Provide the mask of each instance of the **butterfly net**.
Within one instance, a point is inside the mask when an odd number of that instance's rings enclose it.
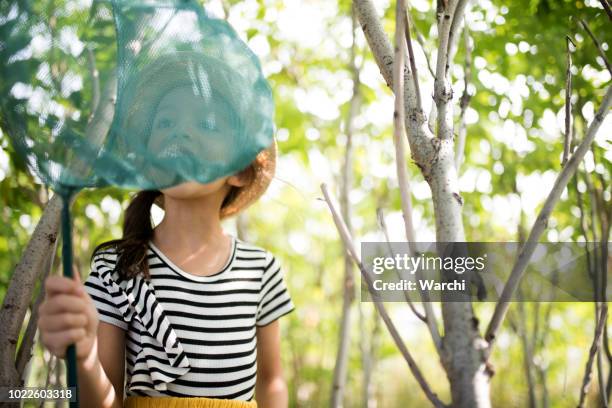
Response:
[[[210,17],[195,1],[140,1],[113,0],[86,4],[79,2],[69,3],[82,9],[76,12],[56,12],[53,16],[45,15],[47,6],[39,2],[16,5],[4,16],[5,39],[13,55],[4,55],[3,69],[15,71],[26,65],[30,73],[35,65],[36,74],[3,86],[2,126],[29,168],[55,190],[114,185],[131,188],[161,189],[187,181],[208,182],[235,173],[248,166],[260,151],[271,145],[273,129],[273,103],[270,88],[262,73],[258,59],[225,20]],[[40,59],[31,57],[33,52],[41,53]]]

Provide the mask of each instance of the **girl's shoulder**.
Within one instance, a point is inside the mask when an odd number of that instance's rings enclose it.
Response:
[[[270,252],[266,249],[258,245],[243,240],[237,237],[235,237],[236,245],[237,249],[244,252],[251,252],[255,253],[266,254]]]
[[[107,245],[105,246],[101,245],[96,248],[93,253],[91,259],[91,273],[101,273],[106,270],[110,271],[113,276],[117,265],[118,256],[117,245]]]
[[[109,245],[107,246],[100,246],[96,248],[92,254],[92,262],[116,262],[117,258],[117,245]]]
[[[238,259],[248,259],[252,261],[257,260],[262,261],[264,266],[266,266],[275,261],[276,257],[271,251],[261,246],[236,238],[236,243],[237,255]]]

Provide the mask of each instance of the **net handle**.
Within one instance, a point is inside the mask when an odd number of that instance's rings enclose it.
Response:
[[[62,202],[62,251],[63,273],[64,277],[74,279],[73,270],[72,224],[71,221],[70,204],[72,199],[78,190],[76,187],[68,187],[63,189],[61,194]],[[70,344],[67,349],[66,355],[67,379],[66,377],[67,387],[73,389],[73,394],[74,400],[71,398],[69,405],[70,408],[79,408],[79,397],[78,386],[77,365],[76,348],[74,344]]]

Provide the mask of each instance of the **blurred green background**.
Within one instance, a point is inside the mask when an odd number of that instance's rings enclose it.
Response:
[[[227,1],[205,1],[208,11],[228,20],[259,57],[274,91],[279,155],[276,176],[265,196],[237,219],[226,221],[226,230],[272,251],[282,262],[297,311],[282,319],[284,365],[292,407],[326,407],[330,400],[342,302],[344,262],[339,238],[318,187],[326,181],[337,196],[346,142],[346,119],[352,94],[351,59],[352,29],[349,0],[267,0]],[[469,241],[518,241],[528,231],[559,169],[563,147],[566,34],[575,42],[573,75],[575,136],[580,141],[611,78],[587,33],[578,25],[578,17],[586,20],[608,56],[612,37],[609,21],[598,1],[520,0],[509,2],[483,0],[473,3],[466,17],[473,44],[471,81],[468,90],[472,97],[466,113],[467,133],[466,154],[460,177],[466,235]],[[513,304],[493,355],[492,401],[495,407],[528,407],[528,388],[524,365],[525,344],[520,333],[537,340],[530,365],[535,375],[538,406],[563,407],[576,406],[594,326],[594,305],[586,303]],[[61,93],[63,110],[78,112],[91,98],[91,88],[65,89],[61,79],[87,71],[75,16],[92,6],[87,0],[42,0],[30,12],[45,12],[51,16],[46,25],[27,30],[12,49],[3,41],[25,2],[0,1],[0,91],[5,105],[27,97],[33,128],[37,127],[36,106],[45,102],[45,92]],[[383,209],[391,240],[404,240],[392,136],[393,101],[357,24],[355,65],[360,69],[359,106],[353,121],[353,181],[349,194],[355,241],[384,240],[376,221],[376,208]],[[344,399],[346,407],[423,407],[430,406],[372,307],[372,303],[353,302],[348,376]],[[13,152],[6,134],[0,132],[0,299],[50,195]],[[553,212],[543,239],[551,242],[593,240],[581,230],[579,194],[587,226],[599,231],[602,214],[610,214],[610,183],[612,152],[612,120],[608,116],[583,164]],[[81,191],[73,207],[75,260],[82,274],[87,275],[92,248],[98,244],[121,235],[122,212],[133,192],[112,188]],[[425,326],[401,303],[387,305],[406,343],[431,384],[444,401],[449,399],[448,384]],[[436,240],[430,190],[414,163],[409,164],[417,240]],[[436,47],[435,6],[428,0],[409,1],[410,13],[424,41],[427,56],[434,61]],[[40,385],[59,374],[48,353],[37,344],[28,383]],[[420,46],[414,43],[426,112],[430,107],[433,81]],[[454,95],[458,100],[463,92],[465,48],[461,41],[453,70]],[[96,65],[103,79],[113,66],[113,49],[94,50]],[[375,1],[390,37],[394,29],[394,2]],[[363,355],[371,356],[372,366],[370,397],[364,392]],[[492,303],[474,305],[483,329],[493,310]],[[90,28],[113,43],[112,25]],[[61,49],[49,47],[52,35],[60,39]],[[51,72],[52,81],[40,81],[43,70]],[[597,383],[591,385],[591,400],[596,401]],[[161,210],[155,210],[156,221],[162,216]]]

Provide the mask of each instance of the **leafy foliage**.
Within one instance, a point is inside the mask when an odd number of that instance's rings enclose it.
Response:
[[[277,174],[267,195],[243,215],[247,239],[270,249],[282,261],[297,310],[283,321],[283,352],[292,406],[315,407],[329,404],[342,295],[343,259],[337,234],[317,188],[323,180],[337,187],[347,138],[345,124],[352,87],[349,64],[351,31],[350,1],[287,2],[278,0],[234,1],[225,2],[230,21],[262,58],[264,70],[272,85],[277,108],[275,120],[280,151]],[[574,138],[580,141],[610,78],[590,38],[579,25],[579,18],[586,21],[610,59],[611,29],[598,1],[566,0],[519,0],[511,2],[475,1],[466,19],[474,46],[466,155],[460,178],[466,234],[470,241],[513,241],[519,239],[519,231],[528,229],[560,166],[563,136],[563,116],[567,34],[573,39]],[[50,193],[29,175],[7,141],[6,115],[17,104],[27,105],[28,99],[15,96],[15,88],[19,82],[50,93],[61,92],[62,77],[71,72],[78,74],[88,69],[85,53],[73,56],[58,48],[36,50],[36,32],[53,35],[74,24],[75,1],[59,0],[40,2],[0,2],[0,127],[3,133],[0,142],[0,297]],[[350,197],[357,239],[383,239],[376,222],[376,208],[384,209],[392,240],[403,240],[392,136],[392,100],[358,28],[357,33],[357,65],[361,67],[360,106],[354,121],[354,171]],[[546,345],[536,351],[536,363],[545,371],[551,407],[576,405],[581,372],[592,333],[592,306],[587,304],[552,304]],[[375,342],[373,381],[376,399],[382,407],[429,406],[385,331],[377,329],[371,304],[363,303],[363,329],[358,324],[357,303],[354,307],[346,406],[361,406],[362,386],[361,344]],[[574,184],[564,195],[552,215],[546,239],[568,241],[582,240],[577,193],[583,198],[588,225],[600,226],[589,210],[610,208],[611,126],[606,121]],[[120,235],[121,212],[129,200],[130,192],[109,188],[82,192],[75,202],[75,245],[79,269],[86,275],[93,246]],[[523,352],[518,336],[506,326],[492,360],[496,368],[492,389],[493,406],[526,406],[527,386],[521,364]],[[441,372],[425,328],[410,313],[406,305],[391,305],[392,315],[436,392],[445,400],[449,393]],[[416,166],[409,164],[418,239],[433,240],[434,222],[431,195]],[[430,58],[436,44],[434,5],[428,0],[411,2],[411,15]],[[92,85],[84,83],[82,88],[66,94],[61,103],[67,109],[80,110],[83,127],[87,124]],[[77,37],[113,41],[111,25],[77,27]],[[20,15],[50,8],[54,17],[36,27],[19,27]],[[454,91],[457,100],[463,91],[465,49],[462,42],[455,60]],[[419,46],[415,43],[424,100],[430,95],[432,81]],[[96,66],[104,79],[113,69],[114,53],[94,50]],[[38,349],[31,380],[40,383],[46,377],[42,351]],[[393,5],[384,2],[378,6],[389,34],[393,33]],[[530,328],[546,306],[527,305],[526,323]],[[56,80],[43,84],[36,76],[46,65]],[[37,132],[38,118],[33,113],[26,124],[31,132]],[[477,305],[479,317],[490,316],[492,305]],[[8,48],[2,39],[17,36],[16,47]],[[103,12],[96,1],[88,13]]]

